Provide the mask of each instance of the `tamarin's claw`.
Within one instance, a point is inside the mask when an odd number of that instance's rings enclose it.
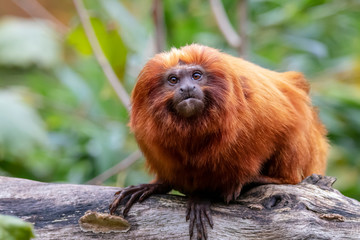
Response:
[[[123,213],[124,218],[128,213],[130,209],[135,202],[141,202],[148,198],[151,195],[156,193],[159,194],[166,193],[170,191],[171,187],[166,184],[160,183],[155,183],[151,184],[141,184],[137,186],[130,186],[123,189],[115,193],[115,198],[109,207],[110,213],[111,214],[113,214],[124,199],[125,208],[124,206]]]
[[[205,217],[211,228],[213,228],[213,222],[210,208],[211,202],[207,200],[201,200],[194,198],[190,198],[188,204],[186,217],[186,221],[190,220],[189,230],[190,238],[190,240],[193,235],[194,226],[196,223],[197,233],[197,239],[199,240],[204,239],[206,240],[207,238],[206,219],[205,221]]]

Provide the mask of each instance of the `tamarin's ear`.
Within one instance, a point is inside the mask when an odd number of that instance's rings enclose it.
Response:
[[[185,65],[186,64],[183,60],[179,59],[178,64],[179,65]]]
[[[242,76],[241,75],[240,80],[241,84],[244,97],[246,98],[244,99],[248,99],[251,95],[251,89],[249,85],[248,84],[248,79],[246,77]]]
[[[292,71],[287,72],[283,73],[288,80],[294,84],[294,85],[303,90],[308,94],[310,90],[310,86],[308,82],[306,80],[303,74],[298,72]]]

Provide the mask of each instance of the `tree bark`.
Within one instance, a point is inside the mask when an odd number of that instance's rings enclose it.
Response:
[[[213,203],[212,208],[214,224],[214,229],[208,228],[209,239],[360,239],[360,202],[344,196],[338,191],[331,187],[335,178],[312,175],[297,185],[264,185],[256,187],[246,192],[234,203],[227,205],[220,203]],[[108,207],[114,194],[119,188],[99,186],[45,183],[21,179],[5,177],[0,177],[0,214],[14,215],[34,224],[36,237],[40,239],[189,239],[188,231],[189,225],[185,220],[186,198],[172,195],[155,195],[140,204],[135,204],[130,211],[127,219],[131,226],[130,230],[124,233],[95,233],[82,231],[78,222],[87,210],[108,213]]]

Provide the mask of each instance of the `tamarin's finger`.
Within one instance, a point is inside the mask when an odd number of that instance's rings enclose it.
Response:
[[[207,231],[205,222],[205,218],[204,220],[205,216],[203,215],[205,215],[204,211],[206,210],[202,209],[201,208],[200,215],[200,219],[203,235],[204,239],[207,239]]]
[[[152,194],[153,194],[153,190],[151,189],[147,191],[146,191],[140,196],[139,201],[140,202],[142,202],[146,199]]]
[[[116,210],[119,204],[119,200],[117,197],[112,203],[112,205],[111,203],[109,207],[110,213],[111,214],[113,214]]]
[[[197,239],[202,239],[203,233],[203,228],[201,222],[201,216],[200,209],[198,205],[195,205],[195,217],[196,221],[197,235]]]
[[[138,198],[143,192],[140,190],[137,192],[133,193],[129,200],[127,202],[125,206],[123,211],[123,215],[124,217],[127,216],[128,213],[131,207],[136,201]]]
[[[211,228],[213,228],[213,222],[212,215],[210,211],[210,208],[206,208],[205,211],[205,215]]]
[[[190,217],[191,209],[191,203],[192,202],[188,201],[188,205],[186,211],[186,221],[188,221]]]
[[[194,207],[193,203],[191,204],[190,217],[189,231],[190,239],[193,235],[193,233],[195,221],[195,212],[193,207]]]

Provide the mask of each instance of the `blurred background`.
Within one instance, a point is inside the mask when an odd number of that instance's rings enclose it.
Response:
[[[126,95],[117,93],[109,82],[109,76],[103,71],[107,59],[121,85],[130,94],[138,74],[145,62],[157,52],[195,42],[217,48],[236,56],[241,56],[264,67],[278,71],[294,70],[303,72],[312,84],[311,95],[314,103],[319,109],[321,118],[329,131],[328,136],[332,146],[329,158],[327,175],[335,176],[338,180],[334,186],[344,194],[360,201],[360,1],[356,0],[305,0],[299,1],[277,0],[227,0],[222,2],[213,0],[101,0],[73,0],[52,1],[42,0],[0,0],[0,175],[24,178],[48,182],[93,183],[122,186],[147,182],[152,178],[146,172],[143,159],[136,154],[137,146],[127,126],[128,113],[118,95],[126,100]],[[93,53],[97,38],[101,46],[97,59]],[[91,23],[85,32],[83,26],[89,19]],[[101,53],[107,57],[101,66]],[[90,34],[94,30],[96,38]]]

